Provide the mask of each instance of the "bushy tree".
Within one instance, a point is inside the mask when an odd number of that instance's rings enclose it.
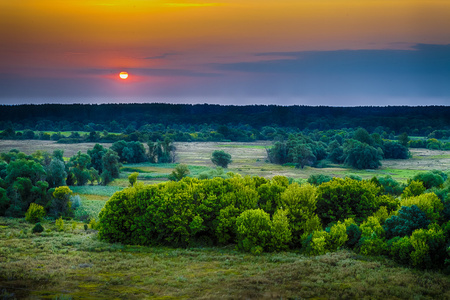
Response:
[[[425,188],[428,189],[435,187],[441,187],[444,182],[447,178],[447,175],[441,171],[433,170],[434,171],[421,172],[417,174],[412,178],[411,177],[410,181],[418,181],[422,182]]]
[[[61,160],[57,158],[52,158],[51,162],[47,168],[47,177],[46,181],[49,183],[49,187],[53,188],[54,187],[62,186],[66,185],[67,172],[65,171],[66,167],[64,162]]]
[[[427,228],[430,222],[425,213],[416,205],[409,206],[404,206],[399,210],[397,215],[394,215],[387,219],[383,227],[386,233],[386,238],[389,239],[396,237],[410,236],[414,230],[418,229]]]
[[[121,165],[119,162],[119,157],[116,152],[110,149],[108,149],[106,153],[103,155],[102,160],[103,170],[101,176],[103,186],[104,185],[106,185],[114,179],[119,177],[120,169]]]
[[[391,141],[385,141],[383,147],[384,158],[387,159],[407,159],[411,156],[407,147],[400,143],[395,142]]]
[[[51,210],[54,216],[69,216],[73,213],[72,209],[72,205],[70,201],[70,198],[73,194],[69,187],[65,186],[62,186],[55,188],[52,195],[53,197],[51,204]]]
[[[353,140],[348,140],[345,145],[344,149],[345,163],[354,168],[359,169],[375,169],[381,166],[382,151],[380,151],[373,147],[368,144]]]
[[[323,222],[323,224],[327,224],[331,222],[342,221],[347,218],[354,218],[356,222],[361,222],[374,213],[379,208],[381,200],[379,195],[382,190],[370,181],[359,181],[348,178],[344,179],[338,178],[333,178],[333,180],[322,184],[318,187],[317,208],[316,212]]]
[[[255,209],[253,210],[247,210],[241,213],[239,217],[236,219],[237,233],[237,243],[238,249],[255,254],[260,254],[267,248],[271,241],[272,236],[271,233],[271,222],[269,214],[260,209]]]
[[[188,166],[184,164],[178,164],[169,176],[168,179],[174,181],[178,181],[190,174],[190,172]]]
[[[231,155],[222,150],[216,150],[212,152],[211,160],[214,164],[223,168],[227,168],[230,163],[232,162]]]
[[[103,163],[102,159],[105,154],[106,154],[107,150],[103,146],[99,144],[95,144],[95,146],[91,149],[86,152],[90,156],[91,160],[91,166],[101,174],[103,170]]]

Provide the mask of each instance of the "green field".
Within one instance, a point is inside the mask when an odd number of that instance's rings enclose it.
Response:
[[[448,299],[450,295],[450,278],[438,272],[422,272],[398,266],[390,260],[360,256],[345,250],[314,257],[307,257],[291,252],[284,252],[255,256],[235,251],[233,247],[176,249],[163,247],[127,246],[119,244],[110,244],[99,241],[94,230],[84,230],[82,223],[76,223],[74,230],[71,222],[66,222],[64,232],[58,232],[53,222],[44,222],[45,231],[40,234],[31,234],[31,226],[22,219],[0,218],[0,265],[2,276],[0,283],[3,299],[12,294],[18,299],[215,299],[433,299]]]

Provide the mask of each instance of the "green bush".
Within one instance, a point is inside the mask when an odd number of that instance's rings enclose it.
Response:
[[[399,210],[397,215],[394,215],[385,221],[384,227],[386,234],[386,238],[388,239],[396,237],[410,236],[414,230],[418,229],[427,228],[430,222],[425,213],[415,205],[409,206],[404,206]]]
[[[272,226],[269,214],[260,209],[245,210],[236,220],[237,232],[237,245],[238,249],[246,252],[250,252],[254,254],[258,254],[267,249],[271,241],[272,236],[271,232]]]
[[[287,250],[288,246],[292,239],[292,235],[289,224],[289,220],[287,216],[287,211],[280,209],[275,212],[273,216],[271,224],[271,241],[269,246],[269,250],[276,251]]]
[[[348,178],[344,179],[334,177],[332,181],[324,183],[318,187],[317,208],[316,212],[324,224],[328,224],[331,222],[342,221],[347,218],[354,218],[358,224],[374,213],[379,208],[382,198],[378,197],[382,190],[373,183],[369,181],[359,181]]]
[[[46,214],[44,209],[42,206],[35,203],[31,203],[26,213],[25,214],[25,218],[28,222],[33,223],[39,222]]]
[[[55,226],[57,227],[58,231],[64,231],[64,222],[61,216],[60,218],[56,219],[55,222]]]
[[[440,216],[440,213],[444,210],[444,206],[441,200],[433,193],[424,194],[414,197],[406,198],[401,200],[401,206],[411,206],[416,205],[419,209],[425,213],[427,218],[433,222],[438,220]]]
[[[34,227],[32,229],[32,233],[40,233],[44,231],[44,230],[43,226],[39,223],[36,223]]]
[[[293,237],[292,243],[299,244],[301,241],[303,234],[308,234],[316,230],[321,229],[320,221],[318,221],[315,213],[317,200],[317,188],[309,184],[299,185],[295,182],[287,187],[281,195],[281,206],[287,211],[287,215],[289,219],[290,227]]]

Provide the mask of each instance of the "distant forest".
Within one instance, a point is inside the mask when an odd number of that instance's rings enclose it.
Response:
[[[18,130],[30,129],[35,130],[72,131],[98,131],[121,132],[135,130],[140,130],[143,126],[155,124],[165,128],[169,127],[184,131],[194,132],[198,126],[207,124],[217,128],[221,125],[225,125],[232,129],[245,126],[247,131],[254,130],[261,131],[263,127],[270,126],[288,128],[296,128],[300,130],[324,130],[362,127],[373,133],[377,127],[382,127],[385,132],[397,134],[405,132],[411,135],[418,135],[425,136],[436,130],[450,130],[450,106],[434,106],[412,107],[404,106],[370,107],[284,106],[270,105],[228,106],[204,104],[193,105],[187,104],[167,104],[153,103],[151,104],[56,104],[0,106],[0,130],[11,128]]]

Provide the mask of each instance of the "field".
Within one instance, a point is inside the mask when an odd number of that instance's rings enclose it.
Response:
[[[21,219],[0,218],[0,296],[6,299],[133,299],[303,299],[307,298],[324,299],[450,299],[450,277],[434,271],[420,271],[402,267],[387,259],[366,257],[344,250],[315,257],[307,257],[294,252],[270,253],[255,256],[235,251],[233,246],[221,248],[198,248],[178,249],[162,247],[145,247],[103,243],[97,239],[97,232],[91,229],[85,230],[84,223],[77,221],[66,221],[64,231],[58,231],[53,221],[44,221],[45,231],[40,234],[31,234],[32,225]],[[312,173],[343,177],[351,173],[366,178],[389,175],[398,180],[405,181],[419,171],[433,169],[450,170],[450,152],[421,149],[411,149],[413,156],[410,160],[384,160],[381,169],[358,171],[335,165],[321,169],[309,167],[302,169],[268,163],[265,148],[271,146],[269,142],[246,143],[212,143],[177,143],[177,162],[188,164],[192,177],[215,168],[209,159],[212,151],[221,149],[231,153],[233,161],[225,171],[268,177],[282,175],[304,182]],[[123,165],[121,177],[107,186],[87,186],[70,188],[82,198],[82,205],[76,212],[76,218],[98,218],[98,213],[112,194],[129,185],[127,175],[136,171],[140,173],[138,180],[147,183],[157,183],[165,181],[176,164],[156,164],[143,163]],[[58,144],[52,141],[0,141],[0,153],[15,148],[28,154],[38,150],[64,149],[64,157],[70,157],[80,151],[85,152],[93,147],[95,143],[73,144]]]
[[[255,256],[234,251],[232,247],[179,249],[156,247],[126,246],[119,244],[108,244],[97,240],[95,230],[84,230],[82,223],[66,222],[64,232],[58,232],[54,223],[44,223],[45,231],[40,234],[31,234],[31,225],[22,220],[0,218],[0,271],[4,280],[0,279],[0,290],[4,299],[13,299],[12,294],[18,299],[217,299],[303,299],[307,298],[326,299],[450,299],[450,278],[437,272],[420,272],[399,266],[383,258],[367,258],[345,250],[314,257],[307,257],[291,252],[287,252]]]
[[[266,148],[270,147],[271,142],[240,143],[236,142],[194,142],[190,143],[175,143],[177,163],[183,163],[189,165],[191,169],[206,171],[214,167],[210,159],[211,153],[215,150],[224,150],[232,155],[233,162],[229,166],[229,171],[246,175],[256,175],[270,178],[276,175],[281,175],[297,179],[306,179],[313,174],[326,174],[331,176],[340,177],[350,174],[355,174],[364,178],[370,178],[374,176],[381,176],[390,175],[397,180],[404,181],[419,171],[435,169],[444,171],[450,169],[450,152],[446,151],[422,149],[410,149],[413,158],[406,160],[382,160],[382,167],[376,170],[356,170],[336,165],[331,165],[326,168],[316,168],[306,167],[302,169],[297,169],[291,166],[282,166],[269,163],[267,159]],[[64,157],[71,157],[79,151],[84,152],[92,148],[96,143],[67,144],[59,144],[53,141],[28,140],[22,141],[10,141],[0,140],[0,152],[6,152],[12,149],[17,149],[28,154],[41,150],[52,152],[56,149],[64,149]],[[140,179],[159,182],[167,177],[175,166],[175,164],[158,165],[154,164],[124,165],[141,173]],[[102,144],[109,148],[112,144]]]

